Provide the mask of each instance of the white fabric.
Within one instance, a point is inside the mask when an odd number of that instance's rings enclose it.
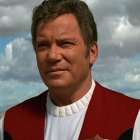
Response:
[[[47,99],[47,120],[45,136],[45,140],[77,140],[79,136],[82,126],[88,105],[92,96],[95,87],[95,83],[96,82],[92,81],[92,85],[90,89],[86,95],[77,101],[72,104],[66,106],[60,107],[54,105],[50,99],[48,95]]]
[[[140,110],[139,112],[136,119],[134,127],[133,136],[133,140],[140,140]]]
[[[0,140],[3,140],[3,127],[4,117],[5,113],[1,113],[3,114],[0,114]]]

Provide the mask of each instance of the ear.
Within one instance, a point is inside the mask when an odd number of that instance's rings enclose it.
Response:
[[[91,48],[90,49],[90,65],[92,66],[95,62],[98,56],[98,46],[97,42],[94,41]]]

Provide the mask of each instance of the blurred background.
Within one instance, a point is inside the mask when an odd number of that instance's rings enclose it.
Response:
[[[93,67],[93,75],[94,79],[103,85],[114,90],[121,92],[126,95],[135,98],[140,99],[140,13],[140,0],[120,0],[116,1],[112,0],[104,1],[106,0],[85,0],[94,14],[95,20],[97,24],[98,34],[99,52],[99,58],[96,63]],[[38,95],[48,88],[43,84],[41,80],[37,69],[35,56],[32,45],[31,40],[30,32],[32,9],[37,5],[43,1],[41,0],[0,0],[0,113],[6,110],[10,107],[29,98]]]

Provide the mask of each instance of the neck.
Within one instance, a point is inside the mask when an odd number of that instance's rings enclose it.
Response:
[[[88,92],[91,87],[92,83],[92,79],[91,77],[88,81],[84,81],[80,82],[80,85],[78,82],[78,85],[74,84],[74,85],[70,87],[70,85],[68,88],[54,89],[56,90],[52,89],[49,89],[49,94],[50,98],[55,105],[59,106],[63,106],[71,104],[75,102],[81,98]]]

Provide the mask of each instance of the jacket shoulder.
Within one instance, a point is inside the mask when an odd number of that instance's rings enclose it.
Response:
[[[23,119],[24,117],[24,119],[29,117],[30,116],[38,116],[38,117],[42,115],[42,111],[43,113],[46,108],[46,99],[47,93],[46,91],[41,94],[37,96],[24,101],[24,102],[18,104],[12,107],[6,111],[4,119],[4,122],[11,122],[14,121],[12,122],[16,121],[17,122]]]
[[[43,132],[45,121],[46,101],[46,100],[47,92],[45,92],[41,94],[40,95],[27,100],[9,109],[6,112],[4,119],[4,130],[14,139],[33,139],[35,140],[41,138],[39,137],[43,137]],[[36,127],[36,129],[33,128]]]

